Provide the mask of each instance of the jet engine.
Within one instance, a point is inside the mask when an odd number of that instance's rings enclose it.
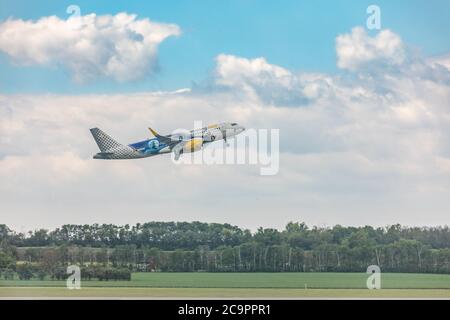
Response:
[[[181,154],[184,153],[189,153],[197,151],[201,149],[203,145],[203,139],[199,138],[194,138],[187,141],[179,143],[179,144],[174,147],[173,151],[175,155],[175,160],[178,160]]]
[[[201,149],[203,144],[203,140],[200,138],[195,138],[185,142],[183,146],[183,151],[184,153],[188,153],[197,151]]]

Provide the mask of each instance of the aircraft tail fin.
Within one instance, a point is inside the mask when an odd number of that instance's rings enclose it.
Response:
[[[91,128],[90,130],[92,135],[94,138],[99,148],[102,153],[106,153],[107,151],[115,148],[122,147],[123,145],[119,143],[112,138],[104,132],[98,128]]]

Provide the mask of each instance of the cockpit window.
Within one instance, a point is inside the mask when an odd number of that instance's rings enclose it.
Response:
[[[238,124],[236,123],[232,123],[231,126],[236,126]]]

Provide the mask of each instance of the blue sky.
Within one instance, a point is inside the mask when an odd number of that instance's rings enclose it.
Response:
[[[450,1],[254,1],[250,0],[206,1],[8,1],[0,1],[0,182],[0,210],[3,222],[17,230],[54,227],[67,223],[133,223],[157,220],[227,222],[254,229],[261,226],[282,228],[288,221],[304,221],[311,225],[384,225],[396,223],[411,225],[448,225],[450,186],[450,36]],[[280,129],[279,173],[272,176],[260,176],[260,168],[267,165],[174,165],[168,155],[140,161],[101,162],[91,159],[98,149],[88,129],[97,126],[122,143],[129,143],[149,137],[148,126],[167,134],[178,128],[191,128],[197,119],[205,123],[237,122],[249,129]],[[371,3],[381,7],[382,31],[366,30],[366,9]],[[80,6],[82,18],[68,20],[67,7],[73,4]],[[193,81],[207,90],[167,92],[192,86]]]
[[[214,68],[214,59],[220,52],[250,58],[265,57],[267,61],[294,71],[336,72],[335,38],[338,34],[347,33],[356,25],[365,25],[367,5],[374,4],[380,5],[382,16],[382,28],[389,28],[401,36],[405,43],[416,46],[426,55],[438,55],[450,52],[450,42],[447,38],[450,27],[450,2],[445,0],[421,1],[352,1],[348,0],[332,1],[309,1],[287,0],[274,2],[249,0],[209,1],[205,0],[189,1],[72,1],[0,1],[0,21],[10,17],[34,20],[44,16],[56,15],[61,18],[67,18],[66,8],[72,4],[79,5],[82,15],[94,12],[99,15],[123,12],[134,13],[140,18],[147,17],[157,22],[174,23],[181,27],[182,33],[180,37],[170,37],[160,44],[158,57],[159,69],[157,73],[140,80],[122,83],[111,80],[103,80],[81,84],[74,83],[67,72],[56,66],[18,66],[13,64],[5,54],[0,53],[0,93],[93,93],[134,92],[154,90],[172,90],[191,86],[192,82],[202,82]]]

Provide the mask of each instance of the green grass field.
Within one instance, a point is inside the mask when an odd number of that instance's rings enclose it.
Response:
[[[383,273],[381,277],[382,290],[366,290],[366,280],[368,275],[361,273],[133,273],[131,281],[82,281],[82,290],[68,290],[65,286],[65,281],[42,281],[34,280],[24,281],[16,280],[10,281],[0,280],[0,297],[269,297],[362,297],[411,297],[450,298],[450,275],[422,274],[403,274]]]
[[[0,297],[19,298],[27,297],[32,298],[40,298],[44,297],[57,298],[443,298],[450,299],[450,290],[446,289],[386,289],[378,290],[356,289],[271,289],[259,288],[255,289],[233,288],[135,288],[126,287],[124,288],[110,287],[105,288],[95,287],[85,287],[79,290],[70,290],[61,287],[57,288],[53,287],[0,287]]]

